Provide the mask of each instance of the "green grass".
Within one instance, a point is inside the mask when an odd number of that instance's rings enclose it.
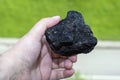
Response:
[[[0,37],[20,37],[22,36],[31,29],[32,26],[41,18],[50,16],[59,15],[63,18],[66,16],[66,12],[69,10],[76,10],[82,13],[85,19],[86,23],[90,25],[94,33],[97,37],[98,39],[105,40],[120,40],[120,24],[119,20],[120,14],[120,0],[0,0]]]

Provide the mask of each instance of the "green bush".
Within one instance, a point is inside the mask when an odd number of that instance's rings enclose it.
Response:
[[[41,18],[50,16],[59,15],[63,18],[66,16],[66,12],[69,10],[76,10],[82,13],[85,19],[86,23],[90,25],[93,31],[98,38],[98,39],[105,40],[120,40],[120,24],[119,20],[120,12],[120,0],[23,0],[25,1],[19,0],[0,0],[0,37],[20,37],[22,36],[31,29],[34,24]]]

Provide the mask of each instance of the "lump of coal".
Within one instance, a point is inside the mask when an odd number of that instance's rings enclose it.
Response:
[[[97,40],[96,37],[93,36],[93,33],[88,25],[86,25],[82,16],[81,13],[80,13],[76,11],[70,11],[67,13],[67,17],[59,22],[58,24],[46,30],[45,35],[46,35],[46,39],[48,42],[51,48],[54,52],[63,56],[70,56],[76,54],[84,53],[88,53],[93,50],[96,44],[97,44]]]

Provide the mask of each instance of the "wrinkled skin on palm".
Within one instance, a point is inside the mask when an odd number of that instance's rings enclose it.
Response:
[[[85,24],[84,20],[81,13],[80,13],[76,11],[70,11],[67,13],[67,17],[59,22],[58,24],[46,30],[45,35],[46,35],[46,39],[48,42],[50,46],[50,47],[54,52],[63,56],[69,56],[82,53],[88,53],[93,50],[96,44],[97,44],[97,40],[96,37],[94,37],[93,33],[89,26]]]

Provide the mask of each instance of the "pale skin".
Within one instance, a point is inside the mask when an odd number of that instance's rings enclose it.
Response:
[[[45,18],[40,20],[31,30],[16,43],[12,48],[7,51],[2,55],[0,57],[0,80],[57,80],[70,77],[71,76],[74,74],[74,71],[72,67],[73,63],[76,62],[77,58],[77,56],[76,55],[68,57],[63,57],[59,55],[57,55],[50,49],[48,44],[45,38],[45,34],[44,34],[47,28],[51,27],[58,23],[60,21],[60,17],[59,16],[55,16],[53,17]]]

